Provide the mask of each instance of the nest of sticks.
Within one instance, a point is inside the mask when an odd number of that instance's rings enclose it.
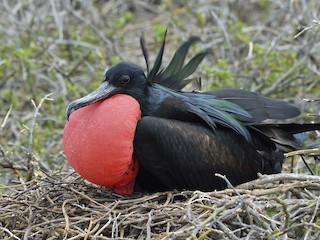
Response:
[[[118,196],[106,189],[87,182],[75,174],[64,174],[60,173],[52,176],[46,176],[38,177],[28,183],[7,187],[7,193],[0,196],[0,239],[108,239],[112,238],[131,239],[273,239],[285,237],[295,239],[320,239],[320,176],[289,174],[265,175],[254,181],[235,187],[231,186],[223,191],[203,192],[198,191],[168,192],[143,195],[139,194],[129,197]]]

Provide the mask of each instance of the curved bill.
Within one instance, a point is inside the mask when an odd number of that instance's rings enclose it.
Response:
[[[70,115],[75,111],[80,108],[84,107],[97,102],[104,99],[112,96],[116,94],[116,90],[117,88],[105,81],[96,90],[89,94],[81,98],[71,102],[68,106],[66,110],[67,120],[69,120]]]

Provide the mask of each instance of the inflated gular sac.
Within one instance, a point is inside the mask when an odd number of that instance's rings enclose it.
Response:
[[[141,113],[139,104],[135,99],[127,95],[119,94],[112,97],[81,108],[74,112],[65,126],[63,136],[63,143],[66,156],[70,164],[79,175],[93,183],[112,189],[118,194],[129,195],[133,192],[133,188],[138,170],[139,166],[138,161],[133,159],[133,141],[137,124],[141,117]]]

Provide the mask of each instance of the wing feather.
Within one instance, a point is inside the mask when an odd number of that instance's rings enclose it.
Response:
[[[221,189],[226,187],[225,182],[219,178],[215,177],[215,173],[225,174],[232,184],[236,185],[256,178],[258,172],[263,173],[278,172],[281,165],[281,157],[274,162],[273,151],[267,148],[262,150],[263,154],[258,153],[254,146],[243,140],[243,138],[233,131],[225,128],[216,129],[215,134],[209,129],[200,124],[148,116],[141,119],[138,124],[134,142],[134,148],[135,156],[140,162],[141,167],[137,179],[137,184],[144,189],[150,191],[159,191],[177,189],[199,190],[208,191],[216,189]]]

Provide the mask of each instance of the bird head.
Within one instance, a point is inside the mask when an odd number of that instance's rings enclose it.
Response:
[[[147,79],[142,69],[138,66],[132,63],[122,62],[112,66],[105,74],[105,78],[99,87],[94,91],[85,96],[70,103],[66,111],[68,120],[73,112],[78,109],[108,98],[117,94],[125,94],[133,97],[139,102],[145,99],[148,83]]]

